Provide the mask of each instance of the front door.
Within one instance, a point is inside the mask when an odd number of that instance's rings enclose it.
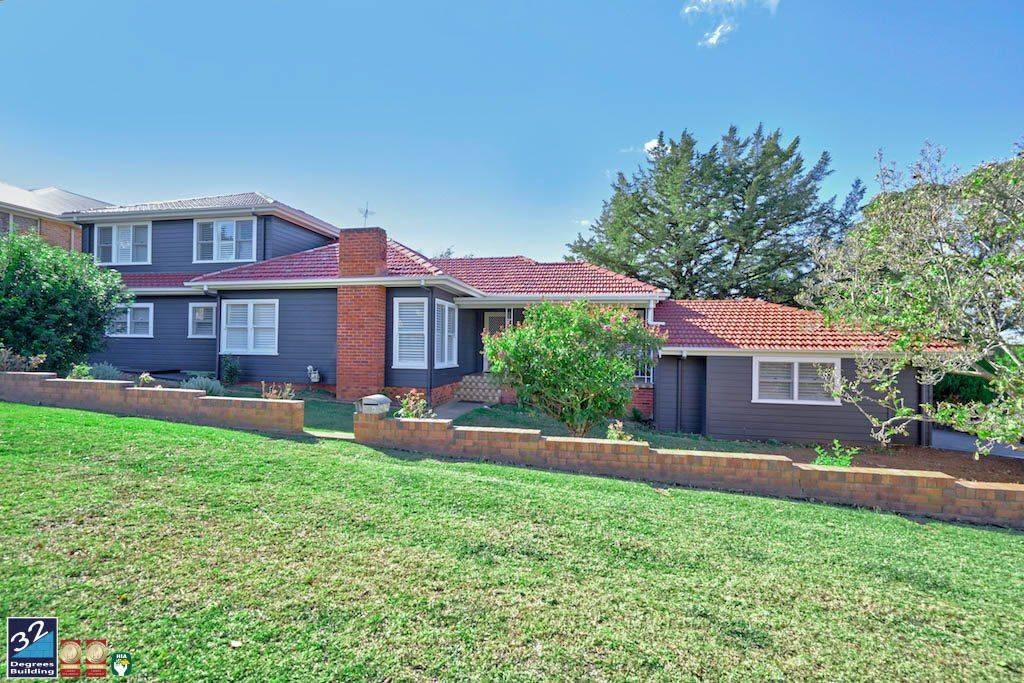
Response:
[[[506,322],[506,314],[503,312],[484,312],[484,332],[487,334],[495,334],[499,333],[504,329]],[[484,356],[483,366],[484,372],[489,372],[489,364],[486,352]]]

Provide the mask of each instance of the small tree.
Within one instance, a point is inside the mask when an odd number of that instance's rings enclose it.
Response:
[[[1024,434],[1024,355],[1011,342],[1024,327],[1024,157],[983,165],[964,176],[943,166],[941,150],[927,146],[908,177],[885,165],[878,177],[883,191],[863,210],[863,219],[838,246],[819,250],[817,271],[803,301],[821,309],[828,320],[852,324],[865,330],[892,334],[892,348],[860,358],[856,379],[841,382],[841,397],[857,405],[873,403],[886,408],[883,418],[862,410],[873,424],[875,437],[884,443],[897,434],[906,434],[909,422],[926,420],[979,436],[984,453],[996,441],[1018,447]],[[905,368],[916,368],[920,381],[934,385],[949,374],[983,378],[987,392],[958,401],[940,400],[922,405],[920,413],[908,405],[899,389],[898,374]]]
[[[600,306],[583,302],[569,304],[539,303],[526,309],[523,322],[495,335],[485,337],[484,344],[491,370],[501,381],[515,389],[519,400],[565,424],[573,436],[583,436],[596,424],[623,414],[631,400],[633,379],[639,366],[649,361],[665,339],[657,330],[648,326],[636,313],[624,308]]]
[[[13,234],[0,238],[0,342],[22,356],[46,354],[44,367],[64,375],[76,363],[82,362],[87,354],[102,347],[106,326],[116,306],[130,302],[132,298],[116,271],[98,269],[87,255],[51,246],[33,234]]]

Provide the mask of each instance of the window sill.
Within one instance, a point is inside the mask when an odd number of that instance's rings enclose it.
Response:
[[[216,339],[216,335],[191,335],[191,334],[187,336],[187,339],[202,339],[209,340]]]
[[[279,356],[278,351],[260,351],[246,350],[224,349],[220,349],[220,355],[247,356]]]
[[[426,364],[418,365],[402,365],[394,364],[390,367],[393,369],[399,369],[422,370],[427,370],[428,368]]]
[[[257,261],[254,257],[249,259],[216,260],[193,260],[193,265],[213,264],[236,263],[253,263]]]
[[[753,399],[751,403],[771,404],[790,405],[808,405],[831,406],[836,407],[842,405],[840,401],[823,401],[801,400],[766,399]]]
[[[140,266],[149,266],[153,264],[150,260],[145,262],[130,262],[126,263],[98,262],[93,263],[98,266],[109,267],[117,267]]]
[[[146,335],[124,334],[106,334],[105,336],[109,338],[125,338],[148,339],[152,339],[154,335],[150,334]]]
[[[435,364],[433,369],[450,369],[458,367],[458,363],[453,363],[449,364]]]

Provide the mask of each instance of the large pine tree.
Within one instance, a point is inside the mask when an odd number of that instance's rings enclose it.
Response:
[[[819,196],[821,181],[831,173],[829,153],[824,152],[814,166],[806,170],[797,137],[785,144],[779,130],[767,134],[761,126],[749,137],[741,138],[733,125],[718,144],[701,153],[693,136],[684,131],[677,141],[659,134],[658,145],[649,151],[646,162],[630,179],[620,172],[599,219],[591,226],[591,235],[580,235],[569,246],[572,258],[581,258],[668,289],[675,298],[756,297],[782,303],[792,303],[812,265],[811,246],[815,240],[835,240],[843,235],[864,195],[864,188],[858,179],[843,203],[837,207],[835,197],[823,201]]]

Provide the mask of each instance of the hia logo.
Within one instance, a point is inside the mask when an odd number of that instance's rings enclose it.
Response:
[[[7,678],[55,678],[57,674],[57,617],[7,617]]]

